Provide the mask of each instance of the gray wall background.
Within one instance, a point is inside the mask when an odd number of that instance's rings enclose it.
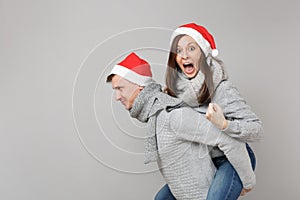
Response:
[[[114,102],[110,85],[104,84],[104,78],[110,67],[129,51],[137,49],[138,54],[152,62],[154,75],[159,82],[163,83],[170,31],[180,25],[192,21],[203,24],[213,33],[222,59],[225,63],[231,79],[248,103],[264,122],[265,132],[263,142],[252,144],[257,157],[257,187],[243,199],[297,199],[299,191],[299,112],[299,68],[300,2],[295,0],[283,1],[198,1],[123,1],[119,0],[103,1],[68,1],[0,0],[0,161],[0,198],[9,200],[58,199],[126,199],[130,200],[151,199],[164,182],[155,165],[143,166],[143,148],[142,139],[146,126],[131,119],[122,106]]]

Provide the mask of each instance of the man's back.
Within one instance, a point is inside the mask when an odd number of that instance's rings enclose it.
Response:
[[[162,174],[169,185],[176,198],[181,199],[206,199],[207,192],[215,174],[215,168],[212,162],[207,145],[199,143],[183,140],[180,133],[170,126],[170,119],[176,115],[180,117],[186,109],[190,112],[196,112],[188,107],[182,107],[168,112],[164,110],[160,112],[157,118],[157,141],[159,158],[158,163]],[[197,125],[196,119],[190,119],[192,123],[196,123]]]

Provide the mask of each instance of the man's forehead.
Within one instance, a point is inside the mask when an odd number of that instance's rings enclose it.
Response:
[[[118,75],[114,75],[112,78],[112,86],[113,88],[118,87],[136,86],[138,86],[137,84],[130,81],[125,78],[122,77]]]
[[[118,75],[114,75],[112,78],[112,84],[113,88],[116,87],[122,86],[130,84],[132,84],[124,78]]]
[[[114,75],[111,80],[111,83],[113,88],[117,87],[120,83],[121,77],[117,75]]]
[[[112,82],[118,82],[122,77],[118,75],[113,75],[111,79]]]

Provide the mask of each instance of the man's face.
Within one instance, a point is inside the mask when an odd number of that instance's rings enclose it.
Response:
[[[124,105],[127,110],[131,109],[135,99],[136,98],[143,87],[139,86],[138,85],[128,81],[120,76],[116,75],[114,75],[111,80],[112,84],[112,88],[115,90],[116,96],[116,101],[119,101]]]

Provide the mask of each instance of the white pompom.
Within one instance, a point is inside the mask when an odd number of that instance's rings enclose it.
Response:
[[[212,56],[215,57],[218,55],[218,50],[217,49],[213,49],[212,52]]]

